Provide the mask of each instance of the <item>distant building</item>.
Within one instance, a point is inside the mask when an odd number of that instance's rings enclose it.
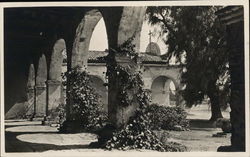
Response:
[[[152,103],[156,103],[160,105],[169,106],[176,106],[176,89],[170,89],[170,84],[172,81],[176,88],[179,88],[180,84],[179,77],[179,71],[180,69],[178,65],[169,65],[166,60],[162,59],[159,47],[156,43],[152,42],[147,46],[146,52],[141,52],[139,56],[141,57],[142,63],[143,78],[145,85],[145,89],[150,89],[152,92]],[[92,82],[93,82],[93,86],[96,90],[96,91],[100,96],[101,101],[104,105],[107,111],[108,97],[108,88],[103,83],[107,83],[106,76],[106,65],[104,61],[99,58],[105,56],[109,53],[106,51],[89,51],[88,56],[88,65],[87,70],[91,76]],[[63,68],[63,72],[66,72],[66,63],[67,59],[64,59]],[[65,91],[64,94],[65,96]]]

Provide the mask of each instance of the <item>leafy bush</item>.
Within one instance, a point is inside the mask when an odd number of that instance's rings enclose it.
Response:
[[[127,76],[131,76],[129,70],[122,68],[117,67],[119,68],[114,68],[114,70],[119,71],[120,74],[124,74],[121,76],[124,76],[122,80],[125,80],[123,85],[122,83],[124,91],[127,89],[128,85],[133,84],[133,87],[136,87],[138,90],[136,96],[138,104],[139,102],[139,106],[138,108],[135,112],[134,116],[130,117],[130,118],[127,124],[116,130],[111,137],[104,145],[105,148],[109,150],[114,149],[124,150],[133,149],[148,149],[161,151],[165,151],[164,146],[159,140],[154,133],[150,130],[149,125],[149,121],[148,117],[145,113],[146,106],[148,105],[151,99],[149,91],[143,90],[143,82],[140,73],[135,73],[132,78]],[[119,98],[121,102],[126,102],[120,105],[125,106],[124,104],[129,105],[130,103],[127,98],[126,96],[121,96]]]
[[[189,129],[189,121],[186,119],[187,115],[186,111],[180,107],[170,107],[160,106],[156,104],[153,104],[147,107],[147,115],[148,113],[150,120],[151,118],[151,123],[150,125],[152,129],[156,129],[156,130],[160,129],[169,130],[175,130],[179,131],[181,130],[185,130]]]
[[[165,139],[161,141],[151,129],[151,123],[149,114],[146,110],[150,100],[150,96],[149,92],[144,90],[140,88],[138,93],[137,94],[137,98],[139,103],[139,107],[136,111],[134,116],[130,118],[130,119],[127,125],[121,128],[115,132],[113,133],[113,137],[106,143],[105,148],[110,150],[113,149],[125,150],[132,149],[147,149],[161,151],[185,151],[186,147],[183,145],[173,142],[166,142]]]
[[[137,98],[145,101],[141,101],[140,106],[136,111],[134,116],[130,118],[130,119],[127,125],[123,127],[114,133],[112,138],[106,143],[105,148],[110,149],[108,150],[115,149],[123,150],[134,149],[148,149],[160,151],[165,151],[164,145],[159,140],[154,133],[150,130],[149,125],[149,121],[148,117],[145,113],[145,109],[146,105],[145,102],[149,99],[147,98],[148,94],[145,92],[141,91],[140,95],[139,93]]]
[[[66,105],[64,104],[59,104],[58,108],[57,106],[58,115],[58,119],[57,123],[58,123],[60,127],[66,119]]]
[[[143,112],[144,111],[140,109],[138,110],[137,110],[135,115],[125,127],[118,131],[114,133],[112,138],[106,143],[105,147],[109,150],[116,149],[120,150],[139,149],[147,149],[160,151],[165,152],[182,152],[187,151],[187,147],[184,145],[174,142],[166,140],[170,137],[169,136],[159,137],[155,133],[155,132],[151,130],[150,126],[150,122],[147,115]]]
[[[125,67],[117,65],[116,61],[112,55],[105,57],[108,64],[107,73],[110,79],[109,81],[116,80],[115,83],[119,82],[119,89],[117,98],[120,103],[116,106],[126,107],[132,104],[133,99],[135,95],[139,106],[136,110],[134,114],[127,123],[118,128],[114,129],[110,136],[107,140],[98,144],[109,150],[114,149],[124,150],[133,149],[148,149],[160,151],[177,151],[180,149],[176,149],[174,144],[164,145],[158,138],[151,129],[150,124],[151,126],[150,118],[151,118],[147,112],[147,107],[150,103],[151,98],[149,92],[143,89],[143,81],[141,76],[141,72],[135,72],[132,66]],[[134,51],[134,46],[132,43],[133,37],[119,47],[117,53],[121,52],[132,59],[131,66],[139,61],[137,59],[138,55]],[[137,94],[130,95],[130,90],[134,90]],[[114,54],[113,52],[109,54]]]
[[[88,131],[95,130],[103,126],[106,121],[107,117],[105,113],[103,111],[103,107],[98,100],[99,96],[91,85],[90,78],[87,72],[85,71],[81,71],[80,67],[75,67],[77,68],[74,68],[70,71],[66,72],[63,76],[63,81],[68,79],[71,80],[67,82],[65,81],[63,83],[65,86],[68,83],[69,90],[68,88],[67,93],[70,99],[71,105],[72,103],[69,119],[67,119],[67,120],[76,122],[75,123],[75,124],[80,125],[80,129]],[[65,115],[62,110],[61,117],[61,119],[63,119]],[[59,130],[63,131],[64,128],[63,123]]]

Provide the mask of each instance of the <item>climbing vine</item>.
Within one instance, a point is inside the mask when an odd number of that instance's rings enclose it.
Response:
[[[86,71],[82,71],[80,67],[75,67],[70,71],[66,72],[63,76],[63,80],[67,80],[69,79],[70,81],[63,81],[64,85],[68,85],[66,84],[69,83],[70,89],[67,90],[71,103],[72,103],[70,115],[70,120],[74,122],[75,122],[76,125],[80,125],[77,129],[91,131],[95,130],[102,127],[106,121],[106,116],[103,111],[103,107],[98,100],[100,96],[96,93],[95,89],[92,87],[91,82],[89,75]],[[63,133],[65,128],[63,124],[60,128],[61,133],[62,131]],[[72,126],[75,127],[77,126]]]
[[[111,49],[109,54],[106,58],[107,64],[107,75],[109,78],[109,84],[115,85],[119,87],[117,97],[118,102],[121,107],[126,107],[133,104],[134,102],[138,103],[138,107],[135,112],[133,116],[129,119],[128,123],[122,126],[115,131],[110,139],[104,144],[104,148],[109,149],[107,150],[116,149],[124,150],[131,149],[148,149],[160,151],[169,151],[174,150],[171,144],[166,144],[161,141],[157,137],[150,127],[150,120],[149,116],[146,111],[147,106],[150,104],[151,98],[150,92],[144,89],[143,90],[144,83],[142,79],[141,73],[136,66],[139,64],[138,58],[138,54],[134,50],[135,47],[132,43],[133,37],[132,37],[119,47],[116,51]],[[129,58],[129,65],[125,64],[118,63],[116,56],[120,56]]]
[[[109,84],[118,83],[120,83],[116,85],[119,87],[117,97],[118,102],[120,102],[120,106],[125,107],[131,105],[133,100],[134,95],[134,93],[129,91],[135,91],[143,87],[143,82],[140,73],[141,72],[137,70],[137,67],[139,62],[138,58],[138,53],[135,52],[135,45],[131,43],[133,42],[135,36],[132,36],[115,50],[111,48],[109,55],[105,57],[105,58],[107,65],[107,71],[106,75],[108,76],[109,80]],[[129,62],[129,64],[124,66],[117,63],[118,59],[125,59],[125,61]]]

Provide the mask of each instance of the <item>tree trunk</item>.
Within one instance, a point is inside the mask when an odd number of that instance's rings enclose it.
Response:
[[[220,105],[218,92],[216,91],[209,93],[208,95],[210,99],[211,103],[211,116],[210,121],[215,121],[219,118],[223,118],[221,111]]]

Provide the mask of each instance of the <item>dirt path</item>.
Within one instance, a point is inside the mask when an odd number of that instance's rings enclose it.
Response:
[[[59,134],[56,127],[45,126],[41,125],[41,121],[32,121],[18,120],[11,120],[9,121],[5,121],[5,144],[6,152],[66,152],[70,151],[80,152],[84,151],[91,152],[101,152],[106,151],[101,149],[88,149],[88,145],[92,142],[97,141],[97,136],[93,134],[88,133],[66,134]],[[171,138],[169,140],[184,144],[188,147],[188,151],[210,151],[215,152],[219,146],[226,145],[230,145],[230,134],[227,135],[227,137],[212,137],[212,135],[218,132],[222,132],[219,128],[214,128],[212,124],[208,122],[210,112],[205,106],[193,108],[188,110],[188,118],[191,119],[191,131],[170,131]],[[227,116],[228,113],[222,113]]]

